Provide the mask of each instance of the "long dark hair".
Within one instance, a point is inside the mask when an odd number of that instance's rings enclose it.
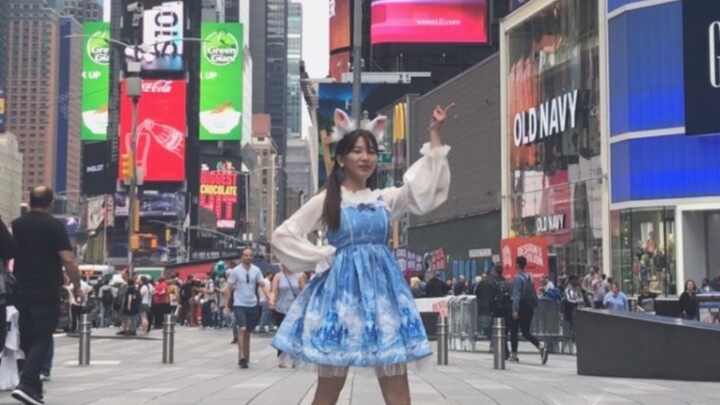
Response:
[[[366,130],[361,129],[355,130],[344,136],[342,140],[336,144],[332,170],[327,176],[325,187],[326,193],[323,207],[322,220],[329,230],[336,230],[340,228],[341,182],[337,175],[341,169],[338,162],[337,157],[342,156],[347,156],[353,149],[359,138],[364,138],[369,148],[378,151],[378,143],[373,133]],[[367,181],[366,186],[371,189],[376,188],[376,169]]]

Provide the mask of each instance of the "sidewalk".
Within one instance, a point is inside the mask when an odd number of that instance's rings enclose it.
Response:
[[[231,344],[229,330],[221,331],[179,327],[176,334],[175,365],[161,365],[162,331],[152,331],[149,339],[112,338],[116,329],[93,330],[91,367],[77,367],[78,339],[64,336],[57,337],[52,381],[46,384],[46,403],[55,405],[198,404],[251,404],[258,405],[289,404],[310,405],[316,378],[311,372],[276,368],[275,351],[270,347],[268,335],[254,335],[252,341],[251,367],[247,370],[238,370],[236,346]],[[507,371],[492,370],[492,355],[485,353],[464,353],[450,352],[450,366],[437,366],[418,375],[411,372],[410,379],[413,405],[443,404],[570,404],[716,404],[720,395],[720,384],[671,381],[637,380],[585,377],[576,375],[575,357],[563,355],[551,356],[548,365],[541,367],[539,355],[529,351],[520,355],[521,364],[507,363]],[[363,372],[349,376],[339,404],[384,404],[376,379]],[[17,403],[4,391],[0,396],[0,405]]]

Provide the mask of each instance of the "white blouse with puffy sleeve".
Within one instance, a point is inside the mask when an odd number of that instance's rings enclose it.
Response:
[[[390,211],[392,219],[396,219],[407,213],[422,215],[431,211],[447,200],[450,182],[450,173],[447,157],[450,147],[446,145],[432,149],[429,143],[425,143],[420,151],[423,156],[408,169],[404,176],[404,184],[400,187],[394,187],[377,190],[366,189],[354,192],[343,188],[342,193],[343,204],[365,204],[375,202],[380,195]],[[319,273],[331,267],[335,252],[335,247],[330,245],[317,246],[308,240],[308,234],[318,230],[326,230],[321,219],[325,195],[323,191],[312,198],[274,231],[272,238],[273,253],[283,265],[293,272],[315,271]]]

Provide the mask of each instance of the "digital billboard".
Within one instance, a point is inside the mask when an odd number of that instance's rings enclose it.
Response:
[[[199,139],[203,141],[240,141],[243,135],[241,121],[243,105],[243,25],[236,23],[203,23],[201,28],[203,41],[201,48],[200,104],[200,118]]]
[[[145,193],[140,198],[140,210],[139,215],[142,217],[172,217],[183,218],[185,214],[185,195],[178,193]],[[124,217],[128,216],[129,206],[129,199],[126,194],[122,193],[114,194],[114,213],[116,217]]]
[[[351,0],[336,0],[330,1],[329,36],[329,49],[331,53],[336,50],[344,48],[349,48],[351,45]]]
[[[5,84],[1,83],[0,84],[0,133],[4,133],[5,131],[5,111],[6,93],[6,89]]]
[[[240,204],[243,194],[243,176],[238,172],[241,160],[216,156],[203,156],[199,159],[201,163],[200,178],[200,187],[198,205],[214,213],[215,222],[214,228],[221,231],[236,231],[240,222],[240,209],[244,207],[244,203]]]
[[[184,67],[183,56],[184,21],[185,17],[183,1],[145,0],[143,4],[142,18],[138,18],[138,14],[133,12],[124,13],[122,33],[122,42],[130,45],[124,51],[126,62],[140,62],[142,71],[182,71]],[[123,10],[137,2],[129,0],[123,0]]]
[[[330,76],[338,82],[340,82],[342,78],[342,74],[345,73],[350,72],[350,61],[351,63],[350,51],[348,50],[330,55]]]
[[[371,41],[372,45],[386,43],[484,43],[488,41],[487,24],[487,17],[488,5],[486,0],[373,0],[371,4]]]
[[[182,80],[142,80],[142,91],[138,106],[136,159],[138,170],[142,170],[144,182],[179,182],[185,180],[186,96],[186,82]],[[132,101],[126,94],[126,82],[122,81],[121,86],[120,155],[128,153],[131,149],[132,137]],[[122,180],[122,175],[118,169],[118,178]]]
[[[89,22],[84,24],[82,87],[82,119],[81,140],[86,141],[99,141],[106,140],[109,114],[108,108],[109,92],[109,67],[110,47],[108,39],[110,39],[110,28],[108,23],[100,22]]]

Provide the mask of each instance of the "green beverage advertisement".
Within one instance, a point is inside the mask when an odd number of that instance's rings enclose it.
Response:
[[[81,140],[86,141],[103,141],[107,139],[108,114],[109,86],[109,68],[110,46],[109,42],[110,34],[109,24],[104,22],[90,22],[84,24],[83,54],[82,89],[82,125]]]
[[[240,141],[242,137],[243,81],[243,25],[236,23],[202,23],[201,62],[200,101],[200,119],[199,138],[203,141]]]

